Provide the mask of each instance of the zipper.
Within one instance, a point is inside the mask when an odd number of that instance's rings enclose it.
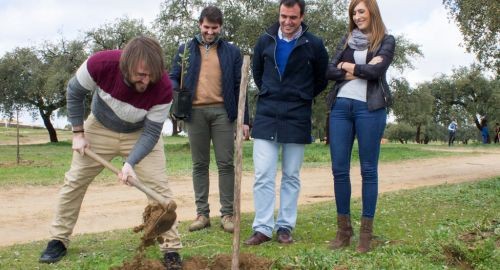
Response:
[[[275,68],[278,73],[280,80],[281,83],[282,81],[282,76],[278,67],[276,59],[277,42],[276,38],[273,35],[269,34],[266,30],[266,34],[272,38],[274,40],[275,44],[274,52],[274,56],[273,59],[274,57]]]
[[[382,80],[381,81],[380,77],[378,81],[380,86],[382,90],[383,96],[385,103],[386,106],[389,106],[389,103],[387,98],[387,94],[384,87]]]
[[[208,45],[203,46],[205,47],[205,56],[208,56],[209,54],[209,52],[211,47],[212,46]]]
[[[269,32],[265,31],[265,33],[273,39],[275,43],[274,53],[274,57],[275,69],[277,70],[280,80],[281,83],[282,81],[282,75],[279,70],[276,60],[277,41],[277,39],[272,35]],[[301,38],[306,31],[307,31],[308,27],[305,27],[305,29],[302,29],[302,34],[297,37],[297,41]],[[291,55],[297,46],[294,46],[291,53],[289,54]]]

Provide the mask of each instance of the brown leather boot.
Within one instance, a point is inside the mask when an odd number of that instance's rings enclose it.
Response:
[[[330,241],[329,248],[332,249],[338,249],[344,247],[346,247],[350,245],[350,241],[353,235],[353,230],[351,224],[350,215],[338,215],[337,218],[337,225],[338,229],[336,234],[336,238]]]
[[[359,244],[356,250],[357,252],[361,253],[365,253],[369,251],[370,251],[371,247],[372,234],[373,226],[373,218],[368,218],[362,217],[360,231]]]

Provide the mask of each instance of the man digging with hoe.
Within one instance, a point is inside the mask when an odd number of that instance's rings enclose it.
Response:
[[[114,50],[98,52],[85,61],[68,84],[67,97],[68,118],[72,125],[74,135],[72,145],[74,151],[70,170],[65,175],[64,184],[60,191],[55,217],[50,229],[51,239],[38,261],[45,263],[53,263],[59,261],[66,254],[70,236],[76,223],[82,202],[88,186],[103,169],[103,164],[90,157],[89,148],[107,162],[116,156],[126,157],[123,168],[117,171],[119,180],[124,184],[140,186],[159,194],[163,201],[159,202],[148,196],[150,204],[145,210],[160,209],[161,212],[154,215],[148,212],[155,220],[145,220],[145,237],[159,238],[160,248],[164,256],[164,262],[168,269],[181,269],[181,261],[178,251],[182,247],[177,229],[175,210],[175,203],[172,199],[173,195],[166,177],[165,156],[161,131],[164,122],[167,118],[172,98],[172,86],[164,67],[162,49],[156,40],[146,37],[138,37],[131,40],[123,50]],[[91,112],[84,124],[84,98],[89,92],[93,92]],[[159,222],[164,233],[157,235],[159,231],[147,226]],[[136,178],[143,183],[137,184]]]

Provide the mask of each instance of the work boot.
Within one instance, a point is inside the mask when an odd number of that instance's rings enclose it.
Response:
[[[226,215],[221,218],[221,226],[225,232],[232,233],[234,232],[234,227],[233,216],[231,215]]]
[[[331,240],[329,246],[330,249],[337,249],[349,246],[350,244],[351,239],[353,235],[353,229],[351,224],[350,215],[344,215],[338,214],[337,217],[337,231],[335,239]]]
[[[370,251],[371,247],[372,234],[373,226],[373,218],[370,218],[362,217],[360,231],[359,244],[356,250],[357,252],[361,253],[365,253],[369,251]]]
[[[190,232],[200,230],[211,226],[209,217],[207,217],[203,215],[198,215],[195,221],[190,225],[188,229]]]
[[[168,252],[164,254],[164,264],[167,270],[182,270],[182,261],[180,256],[179,253],[175,252]]]
[[[46,249],[43,252],[39,260],[40,263],[53,263],[57,262],[63,258],[66,254],[67,253],[67,249],[64,245],[60,240],[51,240],[48,244]]]

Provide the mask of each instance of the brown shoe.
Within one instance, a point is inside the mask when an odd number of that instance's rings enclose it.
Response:
[[[198,215],[195,221],[191,224],[190,225],[188,229],[190,232],[200,230],[205,228],[210,227],[210,219],[207,217],[203,215]]]
[[[282,244],[289,244],[293,243],[293,239],[290,230],[286,229],[287,228],[280,227],[277,231],[277,241]]]
[[[259,245],[263,243],[271,240],[271,238],[259,232],[254,232],[254,234],[248,239],[243,243],[246,245]]]
[[[234,227],[233,216],[229,215],[228,215],[221,217],[221,226],[225,232],[232,233],[234,232]]]

